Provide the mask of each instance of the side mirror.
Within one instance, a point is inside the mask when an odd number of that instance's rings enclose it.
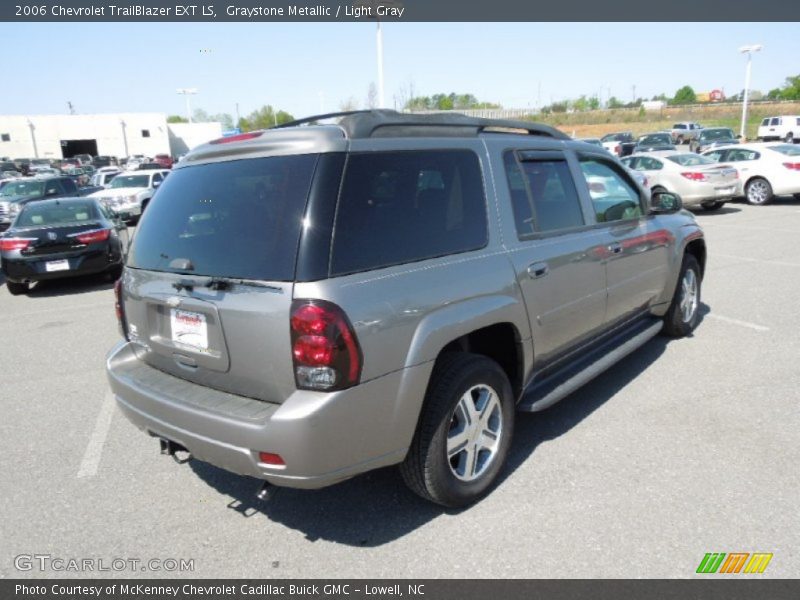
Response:
[[[660,191],[652,193],[650,203],[650,210],[651,214],[663,214],[676,212],[682,209],[682,201],[679,195],[669,192],[662,192]]]
[[[160,186],[161,184],[161,182],[154,182],[153,185],[154,188],[156,188]]]

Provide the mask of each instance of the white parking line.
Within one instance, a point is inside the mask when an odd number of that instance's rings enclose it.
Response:
[[[708,313],[706,316],[728,323],[733,324],[752,329],[756,331],[763,332],[769,331],[768,327],[761,325],[724,316],[713,313]]]
[[[111,422],[114,412],[114,407],[113,394],[109,390],[105,395],[95,425],[92,435],[87,446],[77,474],[77,478],[91,478],[96,474],[102,455],[103,448],[110,428]]]
[[[796,263],[772,260],[768,259],[762,259],[725,254],[715,253],[715,256],[746,262],[752,262],[764,264],[768,264],[777,266],[800,267],[800,263]]]
[[[17,320],[17,319],[36,315],[56,312],[60,313],[69,310],[81,310],[91,308],[108,307],[112,307],[114,304],[107,302],[101,303],[91,303],[69,306],[59,306],[47,309],[16,313],[6,313],[0,321]]]

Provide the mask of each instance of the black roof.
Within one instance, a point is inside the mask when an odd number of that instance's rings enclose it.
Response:
[[[473,136],[483,133],[519,133],[553,138],[563,140],[572,139],[567,135],[551,126],[525,121],[469,117],[459,113],[442,113],[426,114],[400,113],[394,110],[374,109],[373,110],[351,111],[312,116],[276,126],[272,129],[288,128],[306,124],[315,124],[319,121],[332,118],[340,118],[339,125],[350,139],[377,137],[446,136],[458,137]]]

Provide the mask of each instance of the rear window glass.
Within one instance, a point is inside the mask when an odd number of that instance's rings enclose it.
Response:
[[[34,202],[24,207],[16,222],[16,227],[58,226],[79,224],[98,219],[99,215],[93,202]]]
[[[178,169],[162,184],[145,212],[137,231],[129,255],[129,266],[151,270],[269,281],[289,281],[293,279],[296,255],[305,207],[317,154],[309,155],[251,159],[208,164]]]
[[[667,157],[669,160],[682,166],[695,166],[715,164],[714,161],[706,157],[691,153],[683,153],[679,154],[673,155]]]
[[[478,157],[472,152],[465,150],[443,151],[439,150],[356,154],[349,156],[336,218],[330,273],[339,275],[482,248],[487,242],[486,205]]]
[[[800,146],[786,144],[784,145],[780,145],[772,146],[770,149],[788,156],[800,156]]]
[[[150,186],[150,175],[120,175],[112,184],[112,188],[134,187],[132,188],[145,188]]]

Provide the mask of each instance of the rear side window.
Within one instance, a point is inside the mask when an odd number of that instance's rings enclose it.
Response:
[[[331,260],[331,275],[340,275],[479,249],[487,244],[487,227],[486,204],[479,161],[472,151],[465,150],[410,151],[351,154],[347,163],[336,217]]]
[[[566,161],[563,157],[527,158],[518,163],[513,152],[507,152],[504,157],[518,235],[521,239],[528,235],[538,232],[548,232],[582,226],[584,221],[579,198]]]
[[[178,169],[159,187],[159,192],[148,206],[135,235],[128,262],[131,267],[151,270],[269,281],[291,281],[294,277],[295,263],[303,216],[317,155],[309,155],[250,159],[200,165]]]

